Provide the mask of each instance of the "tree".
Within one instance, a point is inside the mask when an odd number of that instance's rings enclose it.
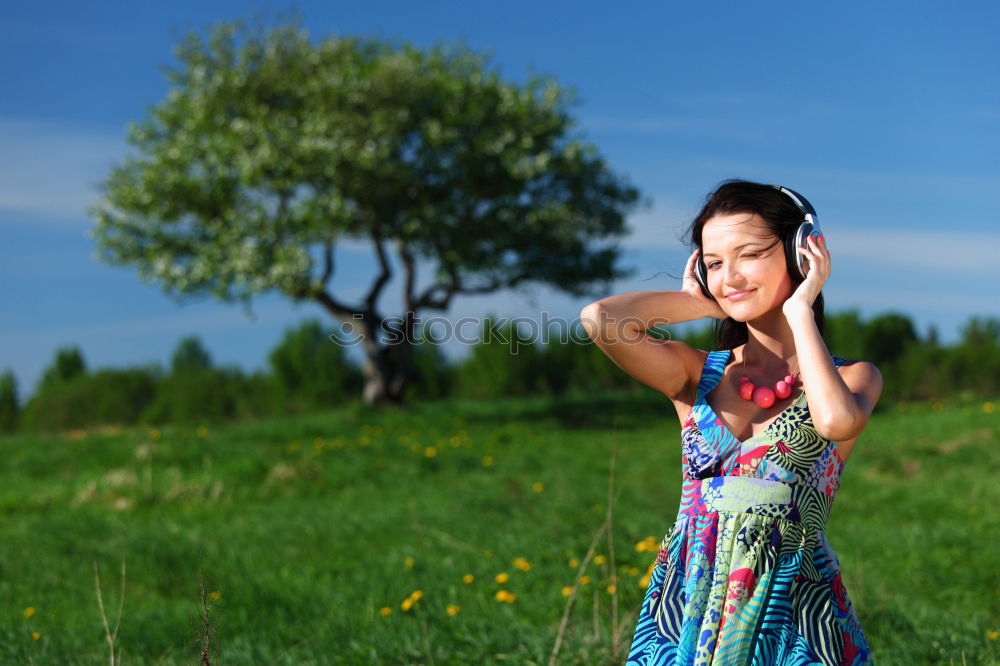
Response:
[[[576,296],[607,292],[611,281],[632,274],[617,267],[619,247],[597,241],[626,235],[625,214],[638,204],[639,191],[613,175],[594,147],[569,134],[574,122],[566,109],[576,96],[548,78],[531,75],[523,87],[502,80],[482,55],[438,44],[426,51],[356,38],[329,37],[315,45],[295,22],[266,31],[236,22],[216,25],[205,39],[192,31],[175,50],[180,66],[165,71],[173,89],[143,122],[129,124],[128,140],[139,152],[113,168],[103,184],[103,199],[91,209],[99,257],[113,265],[128,265],[178,299],[206,292],[226,302],[241,301],[249,311],[251,297],[274,289],[297,301],[313,301],[360,336],[366,354],[364,398],[368,403],[398,402],[406,382],[415,376],[412,354],[413,332],[420,310],[447,310],[456,296],[547,284]],[[335,248],[341,239],[370,240],[378,267],[365,294],[355,302],[331,291]],[[390,323],[378,301],[395,274],[392,252],[402,274],[403,314]],[[434,261],[434,279],[422,289],[417,286],[418,260]]]
[[[906,315],[895,312],[887,312],[871,319],[865,323],[863,331],[865,359],[881,367],[885,364],[892,363],[902,356],[909,347],[920,342],[911,320]]]
[[[197,336],[188,336],[181,340],[174,352],[171,363],[172,373],[182,372],[186,370],[200,370],[212,368],[211,356],[201,343]]]
[[[996,347],[1000,342],[1000,319],[993,317],[985,317],[973,316],[960,330],[961,341],[963,345],[992,347]]]
[[[8,368],[0,376],[0,432],[9,432],[17,429],[20,413],[20,407],[17,390],[17,381],[13,371]]]
[[[350,389],[357,389],[355,379],[358,375],[356,367],[347,362],[343,346],[335,343],[323,329],[319,320],[311,317],[296,328],[286,330],[280,343],[270,352],[269,361],[275,379],[284,400],[293,399],[308,407],[312,407],[343,402]]]
[[[57,385],[65,383],[79,376],[86,374],[86,365],[80,347],[73,346],[58,348],[55,358],[50,366],[44,370],[36,392],[40,393],[52,388]]]

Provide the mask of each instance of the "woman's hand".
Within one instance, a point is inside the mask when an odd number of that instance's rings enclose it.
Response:
[[[700,248],[696,248],[689,258],[686,266],[682,284],[682,291],[687,293],[700,304],[704,306],[705,312],[703,316],[718,319],[725,319],[729,316],[724,312],[716,299],[706,297],[696,276],[695,271],[696,262],[700,259]]]
[[[807,256],[809,264],[808,272],[805,279],[785,302],[782,307],[783,313],[788,317],[803,311],[812,312],[813,305],[819,293],[830,274],[831,268],[830,254],[825,244],[825,240],[821,235],[818,241],[810,234],[806,238],[806,247],[798,247],[797,251]]]

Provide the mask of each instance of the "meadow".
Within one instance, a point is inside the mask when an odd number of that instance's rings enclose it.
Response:
[[[628,649],[650,566],[677,510],[680,475],[679,424],[670,402],[651,390],[563,397],[419,403],[386,412],[356,404],[314,415],[244,423],[176,425],[162,429],[107,427],[48,436],[21,434],[0,438],[0,600],[0,664],[109,664],[112,650],[122,664],[621,664]],[[894,404],[876,412],[847,464],[827,533],[841,560],[845,582],[879,664],[994,664],[1000,654],[1000,570],[995,538],[999,531],[1000,403],[969,396],[943,402]]]

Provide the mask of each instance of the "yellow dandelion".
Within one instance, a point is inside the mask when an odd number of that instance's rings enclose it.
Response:
[[[606,561],[606,557],[602,555],[598,555],[594,557],[594,562],[597,564],[601,564],[605,562]]]
[[[423,594],[421,590],[414,590],[401,604],[402,610],[407,611],[418,601],[422,598]]]
[[[216,600],[220,599],[221,597],[221,592],[217,591],[213,591],[209,595],[211,599]]]
[[[406,568],[411,569],[414,565],[414,558],[411,556],[406,556],[404,560],[404,565],[405,563]]]
[[[640,571],[638,567],[629,567],[628,571],[629,575],[630,575],[634,576],[639,575]]]
[[[574,568],[579,566],[579,560],[576,558],[572,558],[568,561],[568,565],[570,568]]]
[[[510,603],[514,602],[516,599],[516,595],[507,590],[503,589],[496,593],[495,598],[499,601]]]
[[[995,404],[991,401],[987,401],[982,404],[982,408],[983,412],[988,414],[993,413],[995,409]],[[990,633],[995,633],[994,631]]]
[[[564,586],[562,589],[562,595],[565,596],[569,596],[572,592],[573,589],[572,586]]]
[[[424,453],[425,457],[432,458],[437,455],[437,449],[433,446],[429,446],[424,449]]]
[[[509,579],[509,575],[505,572],[501,572],[495,576],[496,582],[500,583],[504,583]]]
[[[37,640],[36,641],[40,639],[40,633],[36,631],[34,632],[32,632],[32,636],[33,640]]]
[[[540,481],[537,481],[533,483],[532,488],[534,492],[539,493],[543,492],[544,488],[544,484]]]
[[[388,606],[384,606],[379,609],[380,614],[383,616],[387,616],[391,614],[392,613],[392,609]]]
[[[489,467],[494,464],[494,459],[492,455],[483,456],[482,461],[483,466]]]
[[[460,611],[460,606],[454,604],[450,604],[446,607],[446,611],[449,616],[453,616]]]
[[[580,578],[580,583],[581,585],[585,585],[589,583],[591,581],[590,580],[589,576],[585,575]]]
[[[616,590],[616,585],[614,584],[610,584],[607,586],[607,590],[608,594],[615,594]]]
[[[990,640],[996,640],[999,636],[1000,638],[1000,632],[996,631],[988,631],[986,634],[987,639]]]
[[[531,565],[526,559],[522,557],[518,557],[513,561],[513,565],[519,569],[523,571],[527,571],[531,569]]]
[[[203,426],[198,426],[196,429],[196,436],[203,438],[208,435],[208,431],[207,427]]]
[[[474,575],[470,573],[465,575],[462,578],[463,583],[467,584],[471,584],[474,580]]]
[[[37,610],[33,607],[28,606],[30,607],[25,608],[23,612],[24,616],[27,618],[33,616]]]
[[[454,436],[449,439],[451,446],[455,447],[459,447],[461,445],[462,441],[461,437],[455,436]]]
[[[651,579],[652,572],[656,564],[655,559],[650,565],[646,573],[639,581],[639,585],[644,588],[648,586]]]
[[[154,428],[149,430],[149,437],[154,440],[158,440],[160,438],[161,434],[159,430]]]

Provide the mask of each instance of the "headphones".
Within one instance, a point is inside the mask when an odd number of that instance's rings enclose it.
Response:
[[[802,222],[792,232],[785,235],[784,242],[786,265],[795,267],[792,273],[796,272],[804,280],[807,274],[808,258],[795,249],[805,244],[806,236],[812,235],[815,239],[824,234],[819,227],[816,210],[805,197],[789,188],[778,185],[769,185],[788,196],[802,212],[804,217]],[[710,299],[714,299],[708,288],[707,269],[703,257],[699,255],[695,268],[695,275],[701,286],[703,294]]]

